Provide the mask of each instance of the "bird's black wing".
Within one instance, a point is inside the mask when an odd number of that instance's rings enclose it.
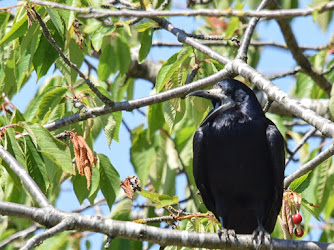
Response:
[[[282,205],[283,187],[284,176],[285,162],[284,143],[284,139],[279,131],[275,125],[267,118],[268,127],[267,125],[266,133],[269,151],[270,151],[270,163],[273,173],[273,182],[274,194],[272,206],[270,210],[267,215],[267,219],[268,218],[266,227],[268,232],[272,232],[275,226],[276,221]]]
[[[204,135],[200,126],[199,128],[195,133],[193,141],[193,172],[196,184],[199,190],[204,203],[208,209],[216,215],[214,199],[211,192],[209,185],[208,175],[206,167],[207,162],[206,158],[207,154],[205,144],[206,139]]]

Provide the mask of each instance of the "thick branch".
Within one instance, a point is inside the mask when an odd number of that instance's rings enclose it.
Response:
[[[54,2],[37,0],[30,0],[26,2],[28,2],[43,6],[45,6],[73,11],[77,13],[84,14],[83,17],[88,18],[99,18],[115,16],[120,17],[150,17],[148,18],[163,16],[208,16],[219,17],[223,16],[228,17],[234,16],[241,17],[253,17],[269,19],[278,19],[295,17],[302,16],[312,15],[315,10],[320,13],[334,9],[334,3],[330,2],[317,7],[305,9],[270,10],[255,11],[253,10],[236,10],[230,9],[226,10],[210,9],[187,10],[150,11],[128,10],[113,11],[113,10],[100,9],[88,8],[86,7],[82,8],[65,5]]]
[[[14,216],[33,220],[45,225],[54,226],[60,223],[67,218],[72,222],[69,226],[72,230],[97,232],[105,234],[110,236],[141,241],[147,241],[164,246],[172,245],[179,246],[220,249],[221,248],[236,247],[239,249],[249,249],[250,246],[254,246],[251,235],[238,235],[238,242],[233,239],[229,242],[225,242],[224,240],[219,238],[217,234],[211,233],[200,233],[177,230],[165,229],[129,222],[113,220],[97,216],[92,216],[66,212],[62,212],[53,208],[49,209],[39,208],[31,208],[23,205],[19,205],[8,202],[0,201],[0,214]],[[288,240],[272,239],[271,245],[267,241],[261,246],[265,249],[273,248],[274,249],[334,249],[334,244],[330,244],[321,242],[312,242]],[[21,211],[30,211],[30,214],[24,213],[23,215]]]
[[[271,82],[265,78],[258,72],[254,69],[241,60],[235,60],[230,64],[224,67],[229,70],[244,77],[247,80],[253,83],[267,94],[268,98],[275,101],[286,109],[291,111],[292,114],[302,119],[310,124],[315,127],[325,135],[332,137],[334,136],[334,123],[327,119],[322,117],[311,110],[307,109],[295,100],[288,97],[288,95],[276,86]]]
[[[28,173],[17,161],[11,154],[0,145],[0,156],[9,166],[14,173],[19,177],[26,189],[30,194],[33,199],[42,207],[47,207],[52,205],[29,174]]]

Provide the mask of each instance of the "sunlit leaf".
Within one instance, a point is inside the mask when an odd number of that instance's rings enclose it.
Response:
[[[40,152],[45,155],[52,160],[56,164],[63,169],[63,171],[73,174],[72,163],[70,151],[67,145],[59,140],[53,137],[48,130],[47,130],[42,126],[38,124],[29,123],[25,122],[19,123],[24,127],[31,137],[35,145]]]
[[[139,51],[138,60],[139,58],[139,63],[142,63],[146,58],[149,53],[149,52],[151,48],[152,42],[153,31],[152,29],[148,29],[144,31],[143,34],[141,42],[141,47]]]
[[[102,154],[98,154],[98,160],[99,158],[98,164],[100,175],[100,187],[103,194],[107,201],[109,208],[111,208],[119,192],[120,188],[120,183],[121,183],[119,175],[115,168],[114,168],[110,162],[110,160],[106,156]]]

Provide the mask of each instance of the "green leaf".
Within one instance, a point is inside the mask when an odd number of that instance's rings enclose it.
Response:
[[[99,160],[98,162],[100,174],[100,187],[103,194],[107,201],[109,208],[111,208],[119,192],[120,188],[120,182],[121,184],[120,178],[118,173],[112,165],[108,157],[102,154],[98,154],[98,158]]]
[[[148,112],[147,116],[148,124],[148,139],[150,143],[153,139],[155,132],[159,129],[163,127],[164,123],[163,108],[163,104],[161,103],[156,103],[158,104],[153,104],[148,107]]]
[[[80,245],[80,241],[79,243],[80,238],[76,237],[73,237],[73,233],[71,232],[62,232],[57,234],[52,237],[46,238],[48,239],[43,240],[43,244],[42,244],[35,248],[37,250],[62,250],[70,248],[74,246]]]
[[[20,151],[21,156],[15,154],[15,152],[19,152],[19,146],[16,140],[13,127],[6,130],[6,141],[7,145],[6,149],[11,155],[15,157],[18,162],[22,165],[22,161],[24,164],[24,159],[22,154]],[[15,185],[18,189],[21,189],[22,184],[20,179],[14,171],[12,170],[11,169],[7,163],[1,159],[1,163],[5,168],[8,174],[9,174],[13,181]]]
[[[315,208],[309,205],[312,204],[303,198],[302,199],[302,206],[312,215],[319,221],[321,221],[321,220],[318,214],[320,213],[316,211],[315,212]]]
[[[165,120],[165,121],[170,129],[171,132],[175,124],[176,113],[177,113],[174,107],[173,107],[168,101],[163,103],[163,112]]]
[[[302,193],[310,184],[311,178],[310,172],[308,172],[308,173],[300,177],[295,180],[290,184],[289,189],[298,193]]]
[[[31,137],[35,145],[40,152],[51,160],[57,165],[62,168],[63,171],[68,173],[73,174],[72,163],[70,151],[67,145],[59,140],[53,137],[50,132],[40,125],[26,122],[21,122],[20,125],[24,127]]]
[[[45,7],[54,25],[58,31],[58,32],[60,35],[64,35],[64,28],[63,23],[59,14],[57,10],[57,9],[46,7]]]
[[[152,22],[145,22],[147,23],[143,23],[135,27],[135,30],[139,32],[143,32],[155,26],[156,26],[156,24]]]
[[[127,73],[129,67],[131,62],[131,56],[129,47],[128,42],[126,42],[124,38],[120,36],[118,36],[117,39],[117,54],[119,70],[121,74],[123,74]]]
[[[100,32],[96,32],[92,35],[91,42],[92,40],[92,45],[95,51],[99,51],[101,48],[104,36],[104,34]]]
[[[16,21],[12,27],[1,40],[0,42],[0,46],[11,41],[12,41],[17,38],[21,37],[28,31],[27,24],[27,16],[23,16],[19,21]]]
[[[329,24],[332,19],[333,15],[332,11],[327,11],[320,13],[317,12],[319,11],[314,11],[313,14],[313,21],[316,22],[316,20],[318,24],[322,30],[323,31],[325,32],[327,29]],[[314,7],[319,7],[325,4],[331,2],[328,0],[313,0],[313,3]]]
[[[93,166],[92,168],[91,185],[90,189],[88,191],[87,186],[87,181],[85,176],[81,176],[80,174],[75,175],[72,179],[74,191],[81,205],[86,198],[88,198],[92,195],[98,190],[100,181],[99,169],[97,167]]]
[[[94,19],[87,19],[87,22],[84,27],[83,32],[87,34],[93,34],[91,33],[97,34],[97,33],[101,34],[101,28],[103,27],[103,23],[101,21]],[[102,38],[101,41],[103,40]]]
[[[190,54],[193,51],[191,47],[185,47],[177,53],[175,54],[166,61],[162,66],[157,76],[155,88],[157,93],[159,93],[167,82],[169,81],[176,70],[178,70],[179,66],[182,64],[185,59],[187,59]]]
[[[99,59],[99,63],[97,72],[100,80],[104,81],[107,80],[112,73],[116,73],[118,69],[118,65],[117,56],[114,47],[105,39],[104,43],[102,47],[101,54]]]
[[[105,135],[107,140],[108,146],[110,146],[112,139],[116,140],[118,143],[119,139],[119,130],[122,120],[122,112],[116,112],[105,116],[101,119],[103,123],[103,127]]]
[[[200,220],[196,218],[191,218],[188,222],[186,226],[186,229],[184,230],[189,231],[202,232],[206,232],[205,231],[204,225],[200,222]]]
[[[25,138],[27,146],[26,157],[26,163],[29,174],[34,180],[43,192],[45,194],[47,190],[49,185],[49,181],[47,176],[46,167],[44,162],[43,157],[37,150],[32,141],[31,138],[27,137]]]
[[[128,34],[130,38],[132,36],[130,26],[127,21],[120,20],[119,22],[123,25],[123,27],[126,32],[126,34]]]
[[[150,192],[146,190],[142,189],[141,191],[137,191],[139,194],[146,198],[150,200],[156,208],[161,208],[169,206],[174,204],[178,204],[178,198],[177,196],[173,196],[173,197],[163,194],[161,195],[157,193],[153,192]]]
[[[69,58],[71,62],[75,64],[78,68],[80,68],[83,62],[85,57],[85,53],[84,49],[81,49],[74,39],[71,39],[69,46]],[[78,72],[72,68],[71,69],[71,83],[73,84],[76,82],[78,74]]]
[[[239,26],[239,18],[237,17],[231,17],[230,22],[229,21],[228,26],[225,32],[225,38],[227,39],[233,36],[235,32]]]
[[[0,38],[1,40],[6,33],[7,23],[9,19],[10,15],[10,13],[6,11],[2,12],[0,12]],[[0,45],[1,47],[1,43]]]
[[[43,76],[47,73],[50,67],[58,57],[58,53],[44,36],[41,36],[39,45],[33,58],[33,64],[37,74],[37,81]]]
[[[50,110],[54,109],[56,105],[59,105],[60,101],[67,92],[69,90],[65,87],[54,87],[56,88],[48,89],[50,90],[44,94],[39,104],[39,106],[37,112],[37,116],[39,120],[40,121],[44,119],[46,115]]]
[[[134,167],[136,173],[142,184],[143,185],[145,185],[150,171],[150,168],[154,159],[155,151],[153,147],[148,143],[146,135],[147,131],[142,129],[142,127],[136,127],[138,128],[132,130],[131,133],[132,145],[130,151],[130,158],[131,162]]]
[[[138,55],[139,61],[139,63],[142,63],[146,58],[150,51],[152,43],[153,29],[148,29],[144,31],[141,42],[141,47],[139,51],[139,57]]]
[[[76,15],[74,11],[65,10],[61,10],[62,16],[65,21],[65,23],[67,30],[70,30],[75,19],[75,15]],[[66,0],[66,5],[70,7],[79,7],[80,3],[80,0]]]

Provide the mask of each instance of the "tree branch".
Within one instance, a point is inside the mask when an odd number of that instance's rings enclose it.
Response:
[[[113,106],[113,101],[112,101],[101,93],[83,72],[81,72],[77,65],[76,65],[69,60],[63,53],[61,48],[59,47],[49,31],[46,25],[37,11],[33,8],[32,8],[42,29],[43,33],[45,37],[49,42],[57,51],[58,53],[66,64],[76,71],[79,75],[89,87],[103,102],[109,106]]]
[[[241,60],[236,59],[229,64],[224,68],[242,76],[247,80],[251,82],[261,89],[267,94],[268,98],[275,101],[286,109],[291,111],[292,114],[302,119],[310,124],[315,127],[325,135],[332,137],[334,136],[334,123],[327,119],[320,116],[311,110],[307,109],[295,100],[288,97],[288,95],[250,66]]]
[[[221,248],[236,247],[239,249],[249,249],[250,246],[254,246],[252,235],[238,235],[238,240],[231,239],[228,243],[224,239],[218,237],[218,234],[210,233],[202,233],[177,230],[164,229],[135,223],[108,219],[100,216],[94,216],[65,212],[60,211],[54,208],[33,208],[23,205],[14,204],[9,202],[0,201],[0,214],[19,217],[36,221],[41,224],[50,226],[54,226],[67,218],[72,222],[68,225],[72,230],[97,232],[105,234],[115,238],[116,237],[141,241],[147,241],[164,246],[172,245],[179,246],[220,249]],[[265,249],[311,249],[329,249],[334,248],[334,244],[330,244],[321,242],[314,242],[274,239],[270,242],[266,241],[261,247]]]
[[[35,232],[39,229],[43,227],[39,226],[37,226],[37,223],[34,224],[34,225],[28,228],[21,231],[15,233],[11,235],[2,241],[0,243],[0,249],[2,249],[9,244],[14,241],[18,239],[19,238],[25,238],[31,234]]]
[[[307,132],[295,147],[292,151],[290,155],[286,161],[285,165],[289,165],[287,164],[292,160],[294,156],[298,151],[306,142],[309,138],[313,136],[317,131],[317,129],[315,128],[313,128]]]
[[[279,25],[287,45],[297,63],[300,65],[304,72],[312,78],[326,93],[329,97],[330,96],[330,92],[332,87],[332,85],[322,74],[318,73],[307,58],[302,52],[297,42],[289,23],[287,20],[279,19],[277,21]],[[272,6],[275,8],[280,8],[276,1],[272,1]]]
[[[329,147],[314,158],[302,166],[297,170],[284,179],[284,187],[286,188],[296,179],[302,176],[308,172],[312,170],[324,161],[326,160],[334,154],[334,146],[333,144],[329,146]]]
[[[269,46],[278,48],[283,49],[288,49],[287,45],[282,43],[278,43],[273,41],[253,41],[249,43],[251,44],[249,45],[257,47]],[[328,49],[333,45],[333,41],[331,40],[330,42],[324,45],[318,46],[309,46],[305,45],[305,46],[301,45],[298,47],[302,50],[313,50],[320,51],[318,50]],[[159,40],[155,40],[152,42],[152,46],[166,46],[175,47],[182,46],[182,43],[176,42],[163,41]],[[230,46],[227,41],[223,40],[225,41],[208,41],[202,42],[203,45],[210,46]]]
[[[41,233],[36,235],[27,241],[27,243],[20,249],[23,250],[27,250],[31,249],[36,246],[40,245],[43,241],[49,238],[50,238],[56,234],[64,231],[68,229],[73,223],[70,217],[66,217],[68,218],[63,219],[60,223],[49,229],[48,229]]]
[[[320,13],[334,9],[334,2],[329,2],[317,7],[305,9],[270,10],[255,11],[253,10],[236,10],[230,9],[226,10],[208,9],[191,10],[163,11],[157,11],[123,10],[117,11],[102,9],[98,9],[83,7],[84,8],[70,6],[61,4],[55,2],[36,0],[29,0],[26,2],[33,3],[39,5],[68,10],[73,11],[77,13],[84,14],[80,17],[89,18],[100,18],[116,16],[119,17],[147,17],[152,18],[162,16],[193,16],[230,17],[234,16],[241,17],[253,17],[269,19],[283,19],[302,16],[312,15],[316,11]]]
[[[247,56],[248,48],[250,44],[251,38],[257,24],[260,19],[261,18],[255,17],[253,17],[250,21],[245,32],[239,49],[238,48],[238,53],[236,57],[238,59],[245,60],[243,61],[247,62]],[[256,10],[258,12],[262,9],[266,7],[271,0],[262,0],[260,4]]]
[[[33,199],[34,200],[42,207],[47,207],[52,206],[52,205],[44,194],[32,178],[28,173],[17,161],[1,144],[0,146],[0,157],[8,164],[10,168],[21,180],[26,189],[30,194]]]
[[[106,114],[123,110],[130,111],[134,110],[134,109],[153,104],[166,101],[175,98],[181,97],[185,97],[189,93],[196,90],[211,86],[222,79],[227,77],[228,73],[224,70],[222,70],[212,75],[194,82],[190,84],[175,88],[161,93],[146,97],[133,100],[126,101],[115,103],[113,107],[101,107],[89,108],[83,113],[78,113],[50,123],[43,126],[50,131],[69,125],[74,123],[92,118]]]

